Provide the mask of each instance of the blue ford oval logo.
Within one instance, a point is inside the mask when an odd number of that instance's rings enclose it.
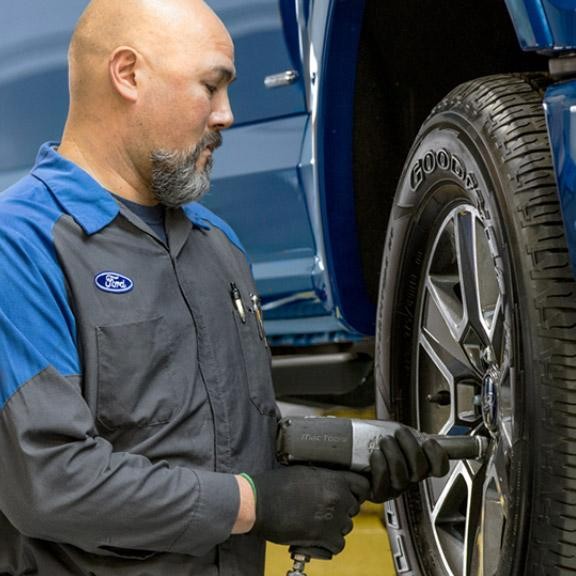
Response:
[[[98,288],[103,291],[117,294],[129,292],[133,289],[134,285],[132,280],[118,273],[112,272],[102,272],[95,277],[95,283]]]

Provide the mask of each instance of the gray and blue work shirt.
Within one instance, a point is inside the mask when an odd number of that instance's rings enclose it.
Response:
[[[196,204],[166,211],[167,247],[150,228],[81,169],[58,154],[51,145],[43,145],[32,173],[0,196],[0,576],[35,574],[42,576],[142,576],[255,575],[263,572],[264,541],[250,535],[229,536],[238,512],[239,498],[234,472],[256,473],[273,467],[277,413],[271,381],[269,355],[250,302],[255,289],[247,259],[234,233],[212,213]],[[241,315],[230,294],[233,283],[242,299],[245,315]]]

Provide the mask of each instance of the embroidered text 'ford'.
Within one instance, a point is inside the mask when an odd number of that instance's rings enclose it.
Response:
[[[98,288],[106,292],[115,293],[125,293],[131,291],[135,285],[132,280],[120,274],[113,272],[102,272],[95,277],[95,283]]]

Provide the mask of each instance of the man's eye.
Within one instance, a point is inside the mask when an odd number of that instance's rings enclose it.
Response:
[[[205,83],[205,86],[208,91],[211,95],[215,93],[217,90],[218,89],[217,86]]]

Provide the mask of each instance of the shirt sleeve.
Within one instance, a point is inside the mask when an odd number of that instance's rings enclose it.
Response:
[[[112,445],[97,434],[94,418],[82,395],[82,378],[76,343],[75,321],[68,302],[63,274],[50,250],[12,232],[7,234],[0,231],[0,433],[0,509],[17,530],[28,537],[72,545],[93,554],[133,557],[141,557],[158,552],[171,552],[200,556],[228,538],[238,513],[239,497],[236,481],[232,475],[170,466],[165,462],[153,462],[141,455],[114,451]]]

